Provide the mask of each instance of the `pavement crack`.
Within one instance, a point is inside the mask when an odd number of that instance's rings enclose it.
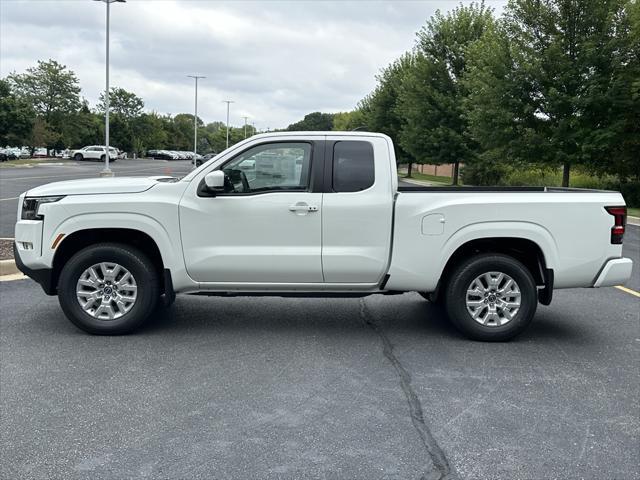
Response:
[[[437,471],[424,475],[421,479],[455,480],[458,476],[453,471],[443,451],[438,444],[425,421],[421,403],[411,383],[411,377],[394,352],[394,347],[390,340],[379,324],[378,325],[368,311],[363,297],[360,301],[360,315],[364,323],[376,333],[382,342],[383,354],[395,369],[400,381],[400,385],[408,404],[410,417],[413,425],[419,436]]]

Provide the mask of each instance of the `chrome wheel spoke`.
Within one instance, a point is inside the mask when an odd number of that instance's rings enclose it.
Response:
[[[127,312],[127,310],[126,306],[124,302],[121,298],[117,298],[119,299],[116,299],[116,306],[118,307],[118,311],[123,314]]]
[[[137,286],[134,276],[124,267],[116,263],[102,262],[87,268],[79,277],[76,288],[76,297],[79,304],[86,313],[96,319],[106,321],[117,319],[128,313],[133,307],[137,299]]]
[[[490,271],[480,275],[472,281],[467,289],[465,301],[468,312],[472,319],[484,326],[491,328],[504,325],[512,320],[517,314],[521,305],[521,293],[515,280],[507,274],[502,272]]]
[[[484,306],[485,304],[484,300],[467,300],[467,306],[470,307],[478,308]]]
[[[483,297],[485,292],[486,292],[486,289],[477,287],[472,289],[467,290],[467,296],[479,297]]]

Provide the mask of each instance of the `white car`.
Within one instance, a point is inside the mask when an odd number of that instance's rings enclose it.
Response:
[[[15,232],[15,258],[19,269],[40,283],[47,294],[58,295],[62,310],[77,327],[94,334],[118,334],[132,331],[147,319],[161,299],[169,305],[177,293],[217,295],[293,295],[360,296],[415,291],[435,302],[443,303],[452,322],[469,338],[492,341],[510,339],[524,330],[533,318],[538,303],[549,305],[554,289],[619,285],[631,278],[632,260],[621,257],[627,207],[618,192],[537,187],[399,187],[393,146],[389,136],[360,132],[285,132],[258,135],[238,143],[183,178],[164,177],[88,179],[58,182],[34,188],[22,194]]]
[[[105,146],[93,145],[95,146],[87,146],[81,149],[77,150],[73,150],[70,157],[77,161],[92,160],[98,160],[105,161],[106,157],[105,152]],[[118,157],[118,151],[113,147],[109,147],[109,157],[110,161],[116,161]]]

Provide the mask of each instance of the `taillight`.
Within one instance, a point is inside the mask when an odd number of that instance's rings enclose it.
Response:
[[[606,211],[614,217],[614,225],[611,229],[611,244],[622,244],[625,231],[627,212],[626,206],[616,206],[614,207],[605,207]]]

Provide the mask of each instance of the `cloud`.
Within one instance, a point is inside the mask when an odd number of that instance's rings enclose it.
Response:
[[[111,83],[135,92],[143,98],[147,109],[174,114],[193,111],[193,81],[185,75],[198,74],[208,76],[199,83],[199,113],[206,122],[225,119],[225,106],[221,100],[232,99],[232,123],[239,125],[243,115],[249,115],[259,128],[281,128],[312,111],[342,111],[351,109],[375,86],[375,75],[390,62],[413,46],[416,32],[437,9],[446,10],[457,4],[451,1],[335,2],[290,1],[284,2],[258,1],[246,2],[130,0],[125,4],[118,3],[111,6]],[[43,59],[53,58],[65,64],[78,74],[85,97],[94,105],[104,85],[104,55],[105,5],[88,0],[0,1],[0,76],[22,71]],[[487,4],[501,9],[502,0]]]

